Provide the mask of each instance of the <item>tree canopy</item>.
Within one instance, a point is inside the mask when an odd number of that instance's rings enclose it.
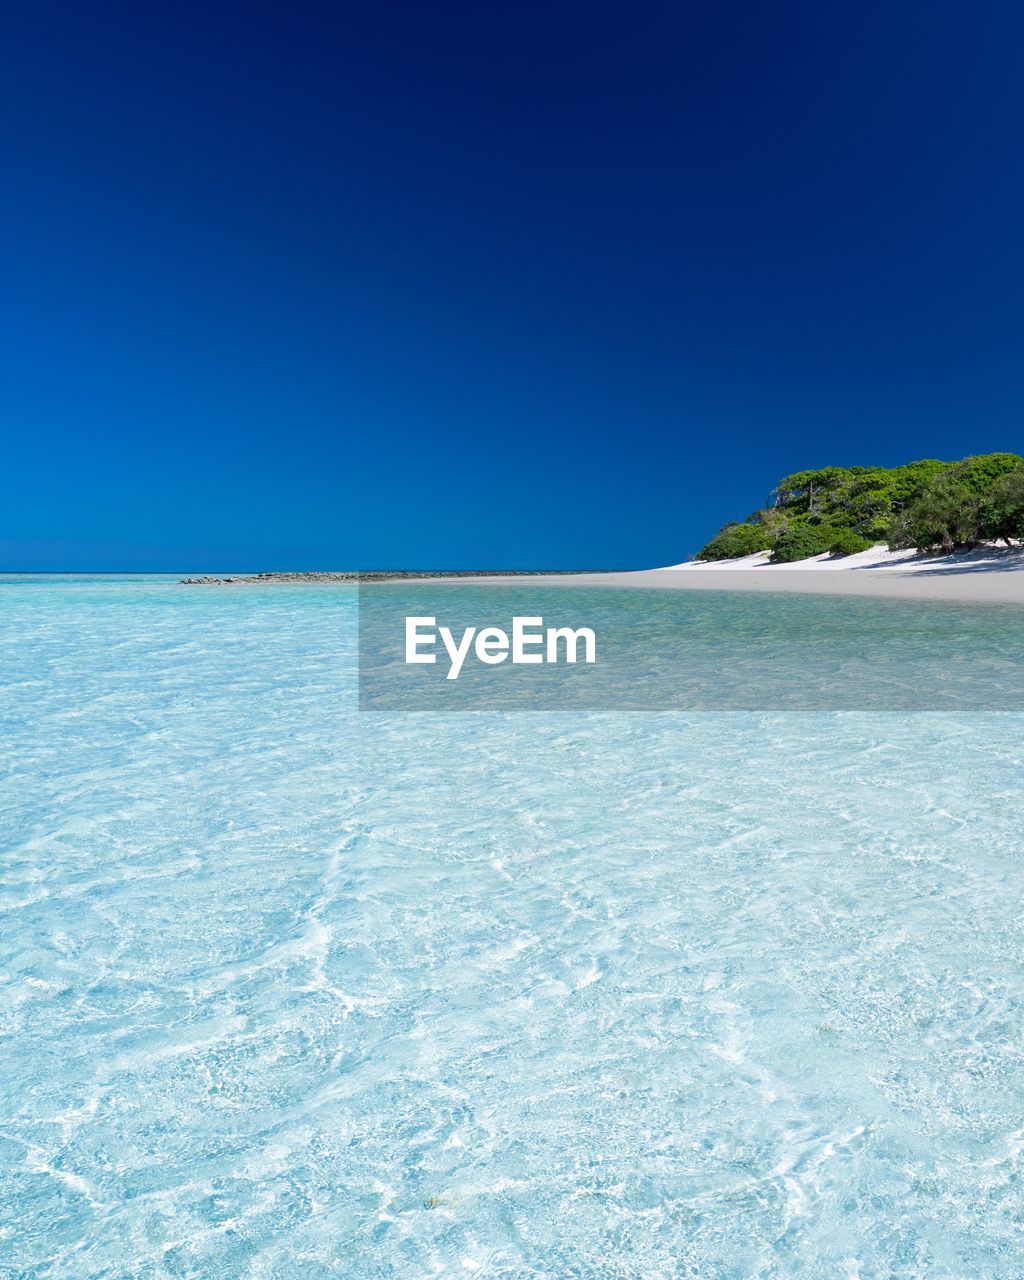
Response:
[[[1024,538],[1024,458],[1012,452],[970,456],[958,461],[920,460],[892,468],[832,466],[787,474],[772,491],[767,505],[751,514],[744,523],[729,523],[698,554],[698,559],[715,560],[771,549],[775,561],[791,561],[826,552],[842,556],[884,541],[892,547],[947,551],[999,538],[1009,545]]]

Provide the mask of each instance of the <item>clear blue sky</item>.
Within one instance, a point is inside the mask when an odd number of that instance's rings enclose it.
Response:
[[[885,463],[998,449],[1022,450],[1024,9],[1010,4],[660,4],[116,5],[11,5],[3,27],[0,377],[0,568],[631,567],[683,559],[730,517],[744,517],[785,471],[821,464]]]

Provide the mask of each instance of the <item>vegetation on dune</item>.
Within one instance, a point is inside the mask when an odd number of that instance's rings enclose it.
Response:
[[[828,553],[837,557],[854,554],[882,541],[892,548],[916,548],[926,551],[948,551],[1000,539],[1008,544],[1024,538],[1024,458],[1012,453],[993,453],[951,462],[927,459],[896,467],[829,467],[798,472],[782,478],[765,507],[751,514],[744,523],[728,523],[698,554],[698,559],[711,561],[771,550],[773,562],[790,562]]]
[[[982,500],[983,527],[988,538],[1007,541],[1024,537],[1024,468],[1016,468],[999,477]]]
[[[724,527],[701,551],[700,558],[708,561],[739,557],[770,549],[772,545],[772,539],[767,530],[759,523],[734,523]]]
[[[834,557],[843,557],[870,549],[874,544],[872,539],[865,538],[850,528],[837,529],[828,548],[830,554]]]
[[[798,561],[828,552],[838,533],[837,529],[829,524],[818,524],[807,522],[793,522],[776,537],[773,547],[772,561],[783,563]]]

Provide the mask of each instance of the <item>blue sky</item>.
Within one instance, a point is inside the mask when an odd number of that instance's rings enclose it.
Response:
[[[6,18],[0,84],[5,192],[0,211],[3,466],[0,470],[0,569],[162,569],[444,567],[629,567],[671,562],[692,552],[728,518],[745,516],[786,471],[1024,447],[1022,425],[1022,11],[1010,4],[704,5],[114,6],[24,6]]]

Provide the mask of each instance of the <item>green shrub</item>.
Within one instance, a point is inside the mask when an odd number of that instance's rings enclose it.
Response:
[[[827,552],[835,539],[839,536],[840,531],[829,525],[815,525],[808,523],[793,523],[776,541],[772,558],[772,563],[788,563],[802,560]]]
[[[745,523],[728,525],[706,544],[698,554],[696,559],[712,561],[745,556],[769,549],[771,545],[771,536],[767,530],[756,524]]]
[[[831,555],[835,557],[843,557],[870,549],[874,544],[871,540],[862,537],[851,529],[845,528],[837,530],[828,549]]]

